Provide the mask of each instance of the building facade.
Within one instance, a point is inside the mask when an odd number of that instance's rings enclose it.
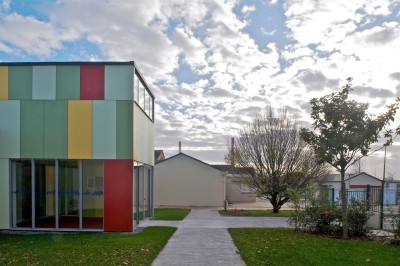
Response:
[[[132,231],[136,224],[152,215],[154,148],[154,95],[141,75],[134,62],[47,62],[43,63],[0,63],[0,229],[19,230],[78,231],[82,230],[97,231]]]

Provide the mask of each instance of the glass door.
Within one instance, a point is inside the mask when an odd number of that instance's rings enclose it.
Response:
[[[59,224],[59,228],[65,228],[78,229],[80,228],[79,209],[79,197],[80,193],[79,182],[79,160],[59,160],[58,175],[59,178],[58,183],[58,199],[59,205],[58,212]]]

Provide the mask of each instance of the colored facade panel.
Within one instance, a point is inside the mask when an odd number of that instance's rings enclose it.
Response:
[[[109,65],[105,67],[105,100],[133,100],[133,73],[134,69],[133,66],[127,66]]]
[[[105,160],[104,163],[104,231],[132,231],[133,223],[132,203],[133,199],[133,193],[132,189],[133,185],[133,180],[132,176],[133,170],[133,162],[130,160]]]
[[[64,159],[68,158],[68,101],[45,101],[44,106],[44,158],[53,158]]]
[[[21,101],[21,141],[21,158],[43,158],[44,136],[44,101]]]
[[[20,101],[12,101],[14,100],[6,101],[0,101],[0,158],[20,158]]]
[[[0,66],[0,100],[8,100],[8,66]]]
[[[80,100],[80,66],[76,65],[57,65],[56,69],[56,98],[62,100]]]
[[[116,145],[117,159],[133,159],[133,107],[131,101],[117,101],[117,116],[116,127],[117,141]]]
[[[7,178],[9,175],[9,160],[7,159],[0,159],[0,213],[0,229],[9,229],[10,225],[10,214],[9,207],[10,209],[9,199],[10,201],[9,192],[9,178]]]
[[[80,100],[104,100],[104,65],[82,65],[80,68]]]
[[[56,66],[33,66],[32,73],[32,99],[37,100],[56,100]]]
[[[84,101],[72,100],[68,102],[68,159],[91,159],[92,155],[92,101]]]
[[[9,92],[9,99],[16,100],[28,100],[32,99],[32,66],[9,66],[8,70]]]
[[[116,111],[116,101],[93,101],[93,159],[116,159],[116,118],[117,120]]]

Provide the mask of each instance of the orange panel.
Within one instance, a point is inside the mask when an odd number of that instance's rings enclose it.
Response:
[[[92,101],[88,100],[69,100],[68,103],[68,159],[92,159]]]
[[[8,100],[8,66],[0,66],[0,100]]]

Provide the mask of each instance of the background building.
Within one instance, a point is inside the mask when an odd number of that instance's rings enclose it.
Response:
[[[154,160],[154,96],[133,62],[73,62],[63,63],[0,63],[0,229],[25,230],[76,230],[131,231],[138,222],[152,214],[152,180]]]

